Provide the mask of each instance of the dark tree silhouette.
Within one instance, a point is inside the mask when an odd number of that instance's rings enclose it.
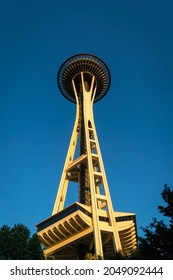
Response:
[[[167,221],[162,221],[164,220],[158,221],[155,217],[147,228],[142,228],[144,233],[144,237],[138,237],[138,249],[129,256],[124,256],[119,252],[112,256],[111,259],[123,260],[135,260],[139,259],[148,260],[173,260],[173,192],[168,185],[164,185],[164,188],[161,194],[166,206],[158,206],[159,212],[163,214],[167,219]]]
[[[158,206],[158,208],[159,212],[163,214],[164,216],[168,218],[168,222],[166,224],[164,220],[158,221],[155,217],[153,220],[151,224],[150,222],[150,225],[143,229],[145,236],[139,238],[139,250],[138,248],[140,260],[141,259],[153,259],[157,260],[158,259],[173,260],[173,192],[168,185],[164,185],[164,189],[161,194],[164,201],[166,205],[164,206]]]
[[[11,228],[6,225],[2,226],[0,229],[0,259],[9,260],[31,260],[44,259],[44,256],[41,245],[38,238],[36,234],[32,236],[30,236],[30,231],[25,225],[21,224],[16,224]]]
[[[37,234],[34,234],[29,240],[28,244],[29,258],[29,259],[33,260],[44,259],[43,251],[38,238]]]

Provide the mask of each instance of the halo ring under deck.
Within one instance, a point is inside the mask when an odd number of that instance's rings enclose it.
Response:
[[[98,101],[105,96],[110,86],[111,78],[110,72],[107,66],[101,59],[96,56],[88,54],[79,54],[74,56],[73,56],[66,60],[62,65],[58,73],[57,79],[58,85],[62,94],[70,101],[76,104],[76,100],[72,85],[72,81],[76,76],[82,72],[90,74],[96,77],[97,89],[94,102]]]

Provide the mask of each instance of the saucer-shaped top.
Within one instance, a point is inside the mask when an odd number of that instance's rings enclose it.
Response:
[[[107,66],[101,59],[96,56],[88,54],[79,54],[74,56],[73,56],[66,60],[62,65],[59,70],[57,78],[58,85],[63,95],[70,101],[74,103],[76,103],[75,93],[74,92],[72,84],[72,80],[82,72],[90,75],[95,76],[97,87],[94,102],[98,101],[105,96],[110,86],[111,79],[110,72]]]

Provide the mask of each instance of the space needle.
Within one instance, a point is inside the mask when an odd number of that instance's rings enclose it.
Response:
[[[111,77],[110,72],[107,66],[101,59],[94,55],[88,54],[77,54],[67,59],[60,68],[57,77],[58,86],[64,97],[76,105],[76,116],[70,141],[53,209],[52,215],[37,225],[37,233],[44,248],[44,254],[47,259],[109,259],[115,252],[119,251],[123,254],[128,255],[134,251],[137,245],[136,230],[136,215],[132,213],[114,211],[104,166],[97,134],[94,119],[93,108],[93,104],[102,99],[107,93],[109,89],[111,81]],[[71,181],[73,189],[75,183],[78,185],[78,200],[69,206],[65,206],[66,199]],[[63,131],[58,131],[61,135],[63,142]],[[110,164],[114,164],[114,158],[113,156]],[[105,134],[105,138],[111,136]]]

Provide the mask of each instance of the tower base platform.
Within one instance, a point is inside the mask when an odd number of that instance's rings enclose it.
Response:
[[[72,260],[79,259],[95,259],[94,253],[94,240],[93,235],[94,233],[93,228],[91,207],[76,202],[54,215],[36,225],[38,235],[44,248],[44,254],[47,259],[62,259]],[[122,248],[122,252],[124,255],[128,255],[134,251],[137,245],[136,232],[136,217],[134,213],[114,212],[115,216],[115,221]],[[99,221],[101,232],[104,256],[104,259],[109,259],[114,255],[115,251],[112,236],[111,228],[109,225],[109,220],[106,210],[99,210]]]

